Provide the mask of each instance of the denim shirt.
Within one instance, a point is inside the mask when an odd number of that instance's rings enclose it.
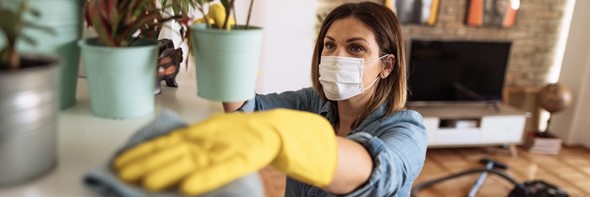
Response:
[[[403,110],[385,117],[386,107],[385,103],[369,115],[358,127],[351,131],[347,138],[355,141],[364,146],[371,156],[374,165],[368,181],[354,191],[344,196],[388,196],[405,197],[410,196],[411,187],[415,179],[419,174],[424,164],[428,138],[427,133],[423,125],[421,114],[411,110]],[[252,99],[247,101],[238,111],[248,112],[268,110],[278,108],[286,108],[317,113],[325,117],[333,124],[337,121],[331,103],[323,101],[314,89],[306,88],[296,91],[290,91],[277,94],[257,95]],[[311,185],[288,178],[286,186],[285,196],[293,197],[312,196],[316,197],[331,196],[336,196]]]

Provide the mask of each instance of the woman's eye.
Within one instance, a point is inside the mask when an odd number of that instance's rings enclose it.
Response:
[[[365,51],[363,47],[357,45],[353,45],[348,49],[352,52],[359,53],[359,52],[363,52]]]
[[[325,43],[324,45],[324,49],[325,48],[329,50],[336,48],[335,47],[333,43],[327,42],[329,43]]]

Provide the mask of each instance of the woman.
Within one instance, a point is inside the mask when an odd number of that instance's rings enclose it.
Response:
[[[239,111],[249,112],[262,111],[266,112],[221,114],[214,116],[203,122],[144,144],[118,157],[114,164],[120,178],[128,182],[142,181],[143,185],[151,190],[157,191],[180,182],[181,191],[187,194],[196,194],[208,191],[248,173],[254,172],[269,164],[288,175],[285,196],[321,196],[338,195],[361,196],[408,196],[413,182],[420,172],[424,162],[428,138],[422,123],[421,117],[417,112],[404,109],[407,94],[406,81],[405,50],[399,22],[391,10],[377,3],[363,2],[345,4],[336,8],[324,19],[313,54],[312,71],[313,87],[279,94],[258,95],[252,100],[222,104],[226,112]],[[156,158],[180,158],[180,155],[189,155],[187,159],[180,159],[186,164],[166,162],[143,162],[161,160]],[[290,110],[271,110],[284,107]],[[139,166],[166,166],[144,168]]]
[[[257,95],[255,99],[246,102],[224,103],[224,110],[254,111],[278,108],[286,108],[310,111],[324,115],[333,125],[336,133],[342,141],[347,141],[346,146],[339,149],[347,151],[339,161],[339,167],[333,182],[323,189],[328,193],[337,194],[376,194],[370,196],[408,196],[412,183],[422,168],[427,144],[427,135],[424,129],[420,115],[416,112],[404,109],[407,94],[406,81],[405,50],[399,22],[391,10],[381,5],[368,2],[344,4],[334,9],[324,20],[315,47],[312,63],[312,81],[314,87],[293,92],[286,92],[281,94]],[[312,192],[312,196],[325,196],[324,191],[314,189],[310,186],[289,179],[286,190],[286,196],[303,196]],[[359,66],[364,69],[359,73],[355,72],[350,77],[361,74],[360,84],[350,83],[356,80],[342,81],[332,75],[348,76],[346,68],[333,68],[339,63],[348,64],[352,67]],[[368,134],[368,138],[377,137],[373,140],[364,139],[364,134]]]

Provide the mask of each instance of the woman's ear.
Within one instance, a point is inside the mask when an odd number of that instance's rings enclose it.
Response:
[[[384,62],[383,67],[384,65],[383,71],[380,75],[380,78],[384,79],[388,77],[393,69],[393,67],[395,63],[395,57],[393,54],[389,54]]]

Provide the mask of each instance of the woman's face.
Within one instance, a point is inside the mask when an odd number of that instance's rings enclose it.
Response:
[[[380,53],[380,48],[376,41],[375,36],[371,29],[358,19],[354,17],[348,17],[334,21],[327,31],[324,38],[323,49],[321,53],[322,56],[335,56],[361,58],[365,59],[365,63],[363,75],[363,83],[366,87],[373,82],[379,75],[383,68],[381,65],[381,61],[376,60],[370,62],[366,62],[367,60],[371,60],[379,58]],[[377,86],[375,83],[372,88]]]

